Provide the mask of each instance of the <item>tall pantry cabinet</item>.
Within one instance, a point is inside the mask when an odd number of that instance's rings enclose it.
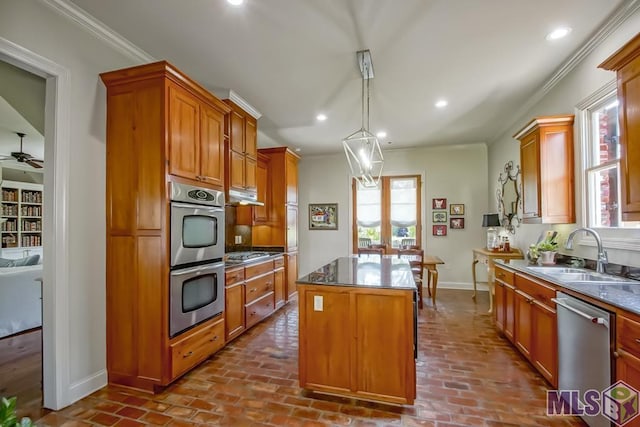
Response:
[[[224,345],[224,316],[217,316],[173,338],[169,338],[169,312],[170,222],[169,189],[171,180],[224,191],[224,119],[231,109],[169,63],[160,62],[100,74],[107,89],[106,205],[107,237],[106,311],[107,315],[107,365],[109,382],[147,390],[167,385]]]
[[[297,259],[298,249],[298,168],[299,156],[285,146],[276,148],[259,149],[259,154],[268,157],[269,171],[268,181],[270,186],[266,194],[271,194],[265,201],[265,207],[267,211],[267,219],[259,223],[254,221],[252,232],[252,241],[255,246],[275,246],[284,247],[286,279],[286,295],[289,299],[296,291],[296,282],[298,275],[298,263]]]

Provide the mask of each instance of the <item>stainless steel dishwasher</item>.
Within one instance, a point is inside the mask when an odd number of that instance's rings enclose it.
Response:
[[[611,385],[611,332],[609,327],[613,314],[569,295],[557,291],[557,297],[553,300],[557,306],[558,352],[559,363],[558,390],[579,390],[581,398],[586,390],[595,390],[602,391]],[[602,415],[595,416],[582,416],[583,420],[591,427],[610,427],[612,422]]]

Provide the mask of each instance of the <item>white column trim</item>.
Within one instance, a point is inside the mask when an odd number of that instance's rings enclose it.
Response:
[[[69,279],[68,232],[68,196],[70,156],[70,125],[71,121],[70,106],[70,71],[58,64],[10,41],[0,37],[0,59],[4,60],[46,78],[45,130],[45,151],[43,237],[44,262],[43,311],[43,383],[44,407],[56,410],[71,404],[69,393],[69,346],[68,283]]]

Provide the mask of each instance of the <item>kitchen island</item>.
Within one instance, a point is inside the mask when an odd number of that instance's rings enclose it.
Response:
[[[376,401],[399,404],[412,404],[416,395],[416,293],[417,289],[408,262],[395,256],[372,256],[339,258],[297,280],[299,295],[299,379],[301,387],[309,390]]]

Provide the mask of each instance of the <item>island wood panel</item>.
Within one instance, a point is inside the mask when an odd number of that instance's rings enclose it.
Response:
[[[413,356],[413,345],[406,345],[413,342],[413,311],[406,308],[412,306],[412,293],[408,291],[379,293],[375,291],[369,292],[362,290],[353,294],[355,309],[355,360],[352,373],[352,381],[355,386],[355,392],[375,399],[392,400],[395,396],[401,403],[415,391],[415,362]]]
[[[353,336],[352,329],[346,326],[353,324],[352,313],[350,309],[350,297],[349,290],[342,288],[300,286],[305,291],[300,294],[299,353],[300,383],[301,387],[310,387],[327,391],[349,392],[351,388],[351,365],[355,362],[352,360]],[[322,298],[322,311],[314,310],[314,300],[317,296]]]

